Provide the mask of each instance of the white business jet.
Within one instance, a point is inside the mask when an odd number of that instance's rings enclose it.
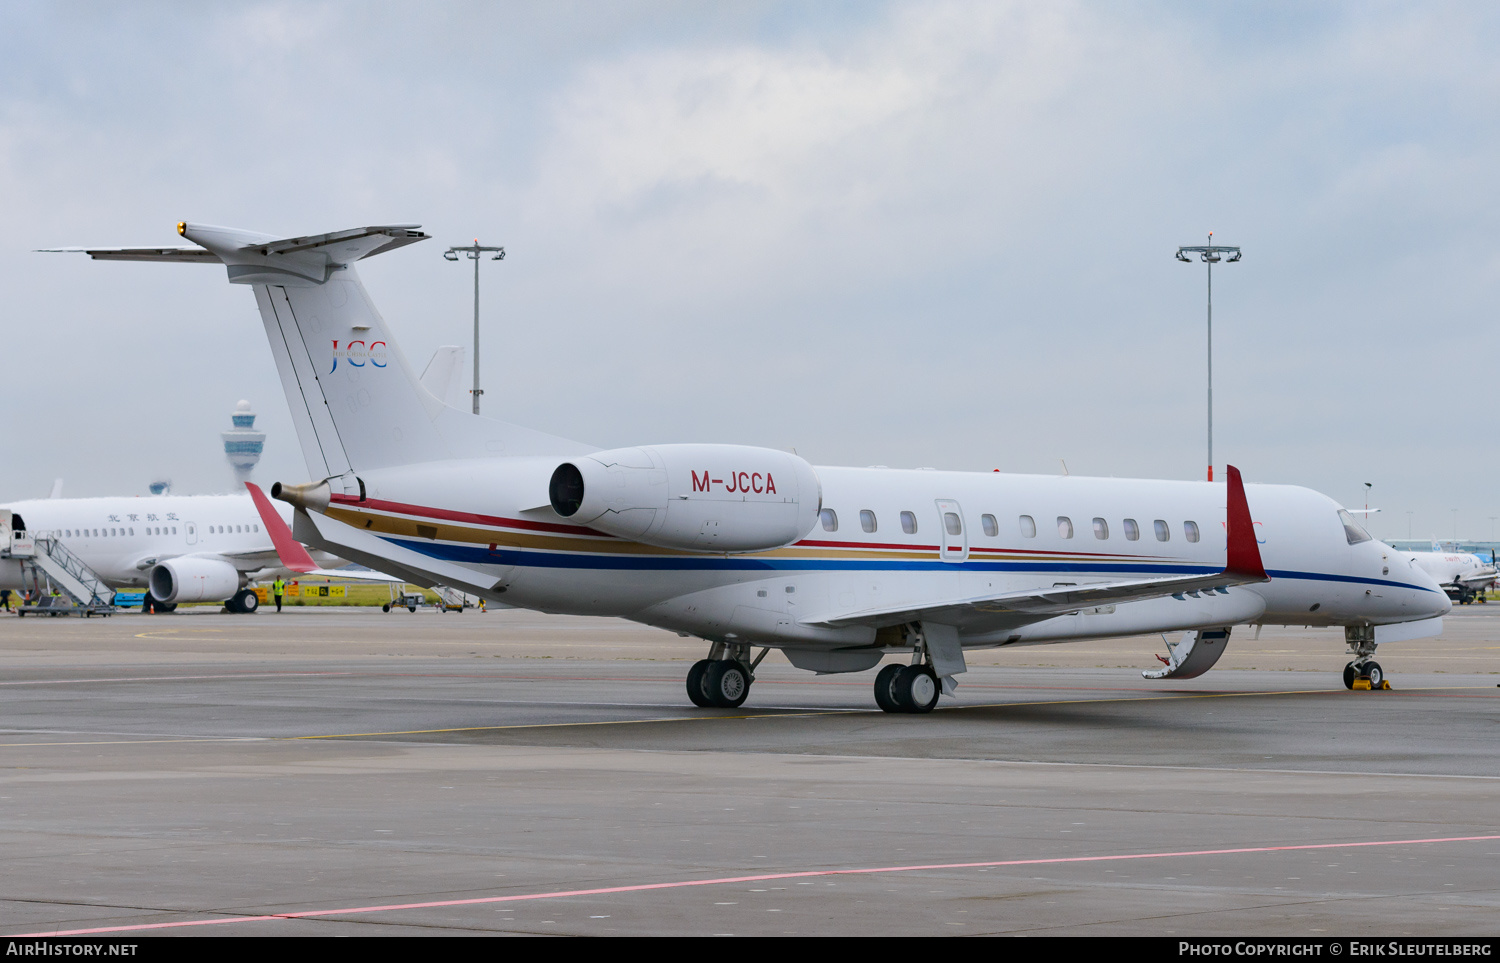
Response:
[[[293,532],[304,542],[420,583],[442,582],[498,601],[544,611],[621,617],[705,639],[709,653],[688,672],[687,695],[699,706],[737,706],[745,700],[760,659],[774,647],[800,668],[826,673],[872,669],[888,651],[911,652],[910,665],[884,667],[875,679],[875,700],[887,712],[929,712],[965,671],[965,649],[1184,631],[1153,678],[1192,678],[1215,664],[1236,624],[1342,625],[1353,658],[1344,672],[1350,688],[1381,688],[1384,674],[1372,657],[1379,643],[1438,635],[1450,600],[1409,558],[1372,539],[1349,513],[1321,494],[1292,486],[1244,486],[1232,467],[1225,484],[813,466],[789,452],[729,444],[665,444],[606,451],[455,409],[422,387],[353,270],[354,261],[428,238],[414,225],[377,226],[293,239],[180,222],[178,231],[193,247],[86,249],[93,258],[226,264],[230,281],[253,289],[314,482],[273,486],[272,495],[295,506]]]

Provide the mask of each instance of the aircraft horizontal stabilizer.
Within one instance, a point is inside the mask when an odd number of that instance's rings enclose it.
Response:
[[[1236,467],[1227,467],[1227,546],[1225,570],[1215,574],[1126,580],[1028,589],[1014,592],[940,600],[915,605],[850,612],[807,620],[807,624],[835,627],[861,624],[879,626],[919,620],[963,624],[1004,615],[1019,616],[1018,622],[1033,621],[1095,607],[1171,596],[1225,594],[1230,586],[1269,581],[1261,560],[1241,476]]]
[[[95,260],[152,261],[219,264],[229,266],[231,280],[243,283],[262,283],[268,280],[302,279],[319,285],[330,278],[332,270],[370,256],[430,238],[412,224],[368,226],[315,235],[284,238],[236,229],[179,222],[176,231],[197,246],[118,248],[74,247],[39,249],[42,253],[85,253]]]
[[[80,247],[64,247],[60,248],[37,249],[37,253],[84,253],[96,260],[146,261],[221,264],[221,259],[213,252],[197,247],[92,248]]]

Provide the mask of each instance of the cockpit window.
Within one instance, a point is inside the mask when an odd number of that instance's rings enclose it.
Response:
[[[1361,526],[1347,510],[1340,509],[1338,513],[1344,528],[1348,544],[1352,545],[1371,540],[1372,536]]]

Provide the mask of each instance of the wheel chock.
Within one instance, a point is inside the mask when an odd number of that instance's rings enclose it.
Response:
[[[1368,691],[1372,688],[1369,678],[1356,678],[1353,683],[1351,688],[1356,691]]]

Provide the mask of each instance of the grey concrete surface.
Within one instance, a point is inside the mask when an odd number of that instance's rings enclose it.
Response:
[[[869,674],[815,677],[770,657],[741,710],[694,710],[683,697],[682,676],[701,645],[626,623],[508,611],[446,615],[321,608],[234,618],[204,610],[95,620],[0,617],[0,929],[9,934],[188,923],[130,934],[1028,934],[1402,936],[1494,935],[1500,915],[1500,837],[1500,815],[1500,605],[1456,609],[1444,638],[1383,647],[1392,692],[1349,693],[1337,676],[1347,658],[1337,632],[1266,629],[1259,641],[1237,633],[1220,667],[1197,681],[1160,684],[1141,680],[1159,637],[979,653],[955,698],[929,717],[887,716],[873,709]],[[249,915],[330,913],[221,923]]]

